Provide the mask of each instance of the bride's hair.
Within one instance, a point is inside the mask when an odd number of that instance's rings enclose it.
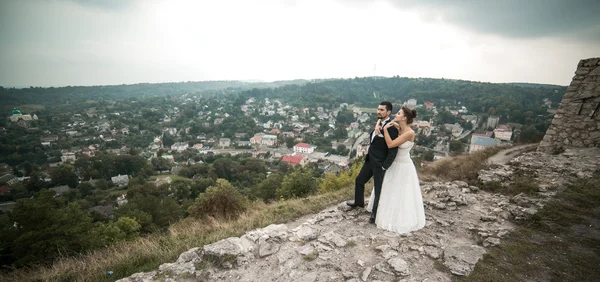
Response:
[[[417,115],[416,110],[408,108],[409,107],[403,106],[401,109],[403,112],[406,119],[407,124],[412,124],[414,119]]]

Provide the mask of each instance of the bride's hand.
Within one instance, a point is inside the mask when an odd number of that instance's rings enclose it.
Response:
[[[396,123],[395,122],[391,122],[387,124],[384,126],[385,131],[386,130],[390,127],[395,126]]]

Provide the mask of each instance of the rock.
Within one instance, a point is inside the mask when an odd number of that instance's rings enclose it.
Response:
[[[361,276],[361,280],[363,281],[367,281],[367,279],[370,274],[372,269],[371,267],[367,267],[363,272]]]
[[[310,246],[307,246],[303,248],[298,251],[301,255],[306,255],[315,253],[314,252],[314,248]]]
[[[465,245],[461,246],[457,246],[449,247],[444,251],[444,265],[450,269],[451,273],[456,275],[463,276],[470,274],[474,267],[477,262],[482,258],[486,251],[483,247],[475,245]]]
[[[480,217],[480,220],[484,222],[492,222],[497,220],[497,217],[493,216],[485,215]]]
[[[138,282],[155,281],[153,277],[157,275],[157,271],[153,271],[145,273],[142,272],[133,274],[129,277],[117,280],[117,282]]]
[[[390,249],[391,247],[392,246],[385,244],[387,245],[381,245],[374,248],[377,250],[378,250],[383,253],[384,252]]]
[[[318,232],[314,229],[309,226],[305,225],[301,225],[298,230],[294,232],[295,236],[299,239],[305,241],[310,241],[316,239],[318,236]]]
[[[317,240],[325,244],[329,244],[332,247],[344,247],[347,243],[347,241],[343,239],[340,235],[332,231],[329,232],[324,234]]]
[[[201,260],[202,253],[203,249],[197,247],[195,248],[189,249],[188,251],[181,253],[179,257],[176,262],[177,263],[193,262],[194,263]]]
[[[346,279],[357,278],[357,277],[356,273],[348,271],[346,271],[342,273],[342,276]]]
[[[204,257],[205,257],[212,261],[221,261],[225,260],[227,261],[232,260],[245,253],[249,251],[248,247],[245,246],[240,238],[235,237],[231,237],[215,242],[215,243],[204,246]]]
[[[394,273],[390,271],[390,270],[386,267],[390,265],[384,262],[377,263],[374,267],[377,271],[391,275],[394,275]]]
[[[254,243],[258,244],[259,239],[262,237],[277,239],[282,241],[288,238],[289,235],[288,228],[285,224],[272,224],[262,229],[258,229],[248,232],[241,238],[245,238]]]
[[[159,268],[159,273],[163,274],[168,272],[169,276],[177,276],[181,274],[182,273],[188,273],[190,274],[195,273],[195,267],[194,263],[190,262],[186,262],[184,263],[165,263],[160,265]]]
[[[457,187],[462,188],[469,187],[469,186],[466,182],[462,181],[455,180],[457,181],[453,181],[452,184],[456,185]]]
[[[263,257],[271,255],[278,252],[281,245],[266,236],[259,238],[259,248],[258,253],[259,257]]]
[[[390,259],[387,261],[389,265],[395,273],[396,274],[402,276],[406,276],[410,275],[410,271],[407,262],[401,258],[397,257]]]
[[[491,237],[490,237],[483,241],[483,246],[486,247],[495,246],[500,244],[500,239]]]
[[[361,260],[358,260],[357,263],[359,265],[362,267],[366,266],[365,265],[365,262]]]
[[[515,195],[512,199],[513,202],[520,206],[527,206],[531,204],[531,200],[523,193],[518,193],[520,194]]]
[[[395,257],[398,255],[398,252],[391,250],[387,251],[383,253],[383,258],[387,260],[388,259]]]
[[[498,237],[502,237],[509,233],[509,231],[507,230],[502,230],[498,232],[497,235]]]
[[[440,254],[441,252],[438,248],[431,246],[425,246],[424,249],[425,254],[433,259],[437,259],[440,258]]]

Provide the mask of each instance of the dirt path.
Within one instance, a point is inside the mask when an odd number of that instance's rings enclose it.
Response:
[[[529,150],[533,150],[533,148],[538,148],[536,147],[540,144],[536,143],[534,144],[530,144],[515,146],[501,151],[496,154],[488,159],[488,162],[494,164],[502,164],[500,165],[506,164],[512,159],[521,154],[528,151]]]

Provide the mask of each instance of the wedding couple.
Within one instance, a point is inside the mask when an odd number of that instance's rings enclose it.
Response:
[[[403,106],[394,117],[390,117],[392,110],[392,103],[385,101],[380,103],[377,110],[378,121],[375,129],[370,134],[370,146],[363,165],[355,183],[355,201],[346,203],[352,207],[364,207],[364,184],[373,177],[374,181],[374,187],[367,210],[371,211],[370,223],[374,223],[380,228],[402,234],[423,228],[425,224],[425,217],[418,175],[409,153],[414,144],[415,132],[409,127],[416,115],[416,111]]]

